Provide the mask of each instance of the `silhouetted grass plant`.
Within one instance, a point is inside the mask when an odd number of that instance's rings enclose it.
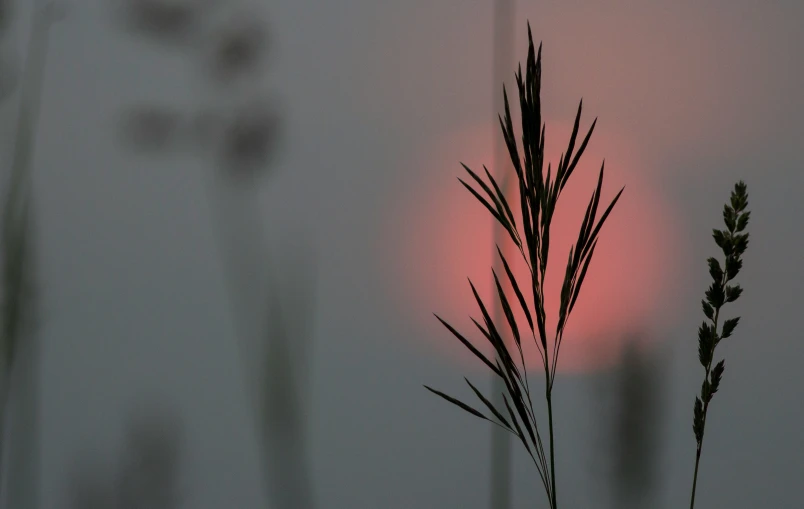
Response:
[[[522,159],[515,137],[507,93],[503,87],[505,118],[499,117],[501,129],[518,181],[520,208],[516,216],[492,174],[483,166],[488,183],[461,162],[475,186],[459,178],[460,182],[490,213],[505,230],[529,269],[532,302],[528,303],[521,289],[525,283],[518,281],[498,244],[497,251],[516,299],[509,299],[496,272],[492,269],[497,298],[505,316],[505,323],[496,323],[470,279],[469,284],[482,316],[482,323],[470,318],[496,355],[490,358],[446,321],[436,314],[436,318],[470,351],[504,382],[506,393],[502,393],[503,409],[496,406],[469,381],[465,380],[488,413],[426,385],[426,389],[473,415],[502,428],[519,439],[536,466],[551,509],[557,509],[553,402],[552,393],[560,349],[567,323],[577,301],[595,251],[600,231],[624,190],[620,190],[598,218],[604,171],[602,163],[596,187],[589,201],[575,244],[571,247],[562,284],[556,329],[547,331],[545,307],[544,284],[550,246],[551,224],[558,200],[586,147],[596,124],[595,119],[576,151],[583,101],[579,105],[569,143],[554,172],[550,163],[544,170],[545,125],[541,116],[541,44],[535,52],[531,31],[528,23],[529,47],[524,81],[521,66],[516,75],[521,113],[522,135]],[[727,230],[714,230],[714,238],[726,257],[724,270],[713,257],[708,260],[712,283],[703,302],[703,310],[710,323],[704,323],[699,330],[699,358],[705,369],[705,379],[695,405],[694,428],[697,446],[691,509],[694,505],[695,489],[707,412],[712,398],[718,389],[724,368],[723,360],[712,367],[714,350],[718,343],[732,334],[740,318],[726,319],[719,334],[717,330],[722,306],[737,299],[742,291],[739,285],[729,285],[742,267],[741,257],[747,246],[748,234],[743,232],[748,222],[746,185],[740,180],[723,212]],[[533,340],[541,356],[547,412],[549,458],[536,417],[522,346],[522,341]],[[527,322],[527,328],[517,321],[512,307],[519,305]],[[506,327],[513,338],[512,348],[503,337]]]
[[[713,229],[713,238],[725,257],[724,266],[714,257],[710,257],[707,261],[712,282],[705,294],[705,298],[702,302],[702,309],[708,321],[704,321],[698,330],[699,346],[699,359],[705,371],[700,396],[695,396],[693,429],[696,440],[696,454],[690,508],[694,508],[698,474],[706,421],[710,404],[714,395],[719,389],[725,367],[725,359],[721,360],[713,367],[714,352],[719,343],[732,335],[741,317],[724,319],[719,333],[718,328],[722,309],[725,304],[736,301],[742,293],[742,287],[738,284],[730,284],[738,274],[742,267],[742,256],[747,248],[749,235],[745,230],[749,222],[750,212],[746,210],[748,202],[747,186],[743,181],[739,181],[732,192],[729,201],[724,205],[723,216],[726,230]]]
[[[551,508],[557,508],[553,403],[552,393],[559,353],[566,325],[578,298],[597,244],[599,232],[622,193],[622,188],[597,220],[605,166],[600,169],[597,186],[592,194],[575,244],[570,250],[561,292],[559,314],[555,332],[548,332],[546,322],[544,284],[549,253],[551,224],[558,200],[584,152],[596,124],[595,119],[576,152],[583,101],[579,105],[566,153],[562,154],[554,174],[550,163],[544,172],[544,155],[545,126],[541,116],[541,44],[535,52],[531,31],[528,23],[529,47],[524,81],[521,67],[516,75],[521,113],[523,158],[520,157],[511,117],[507,93],[504,88],[505,118],[498,118],[518,181],[520,203],[519,226],[506,198],[491,173],[484,167],[490,186],[467,166],[462,165],[481,191],[458,179],[504,228],[519,251],[529,270],[533,302],[528,304],[507,260],[497,245],[497,249],[509,282],[527,321],[527,327],[541,357],[545,381],[545,397],[548,415],[549,459],[535,415],[522,347],[523,336],[528,333],[518,322],[496,272],[492,270],[497,292],[507,323],[495,323],[470,279],[470,286],[483,317],[484,326],[473,318],[473,322],[496,352],[493,362],[452,326],[436,314],[437,319],[497,376],[503,380],[508,394],[503,394],[504,412],[497,408],[467,379],[467,383],[496,420],[452,397],[425,385],[429,390],[474,415],[498,425],[520,439],[536,466]],[[513,336],[519,359],[511,355],[502,334],[506,325]]]

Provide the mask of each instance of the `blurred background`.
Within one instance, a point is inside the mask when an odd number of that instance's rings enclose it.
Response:
[[[463,375],[485,390],[490,376],[432,316],[433,311],[468,332],[474,310],[466,276],[489,292],[492,228],[488,215],[459,184],[460,160],[475,169],[494,166],[495,100],[503,85],[492,80],[494,10],[493,1],[423,1],[84,0],[60,3],[0,0],[0,145],[6,196],[16,167],[29,171],[35,320],[4,363],[3,507],[154,507],[489,508],[490,424],[469,417],[423,390],[422,383],[469,400]],[[727,358],[724,380],[709,417],[697,496],[699,507],[799,507],[804,501],[798,486],[804,467],[804,412],[797,392],[804,352],[797,312],[801,301],[804,140],[804,4],[793,0],[691,2],[538,2],[514,1],[513,59],[525,61],[528,19],[536,42],[544,41],[542,96],[549,160],[555,165],[567,141],[579,100],[583,98],[582,132],[599,116],[595,133],[556,222],[554,270],[560,272],[602,160],[606,159],[605,201],[626,185],[622,200],[606,225],[559,359],[555,398],[559,504],[568,507],[678,507],[688,503],[694,458],[691,408],[702,379],[695,332],[703,319],[699,303],[709,282],[705,259],[719,254],[711,236],[735,180],[748,183],[751,240],[739,280],[746,293],[726,313],[742,316],[739,329],[715,354]],[[516,443],[512,445],[511,508],[547,507],[534,466]]]

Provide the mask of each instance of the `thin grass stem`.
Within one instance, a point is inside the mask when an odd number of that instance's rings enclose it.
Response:
[[[731,336],[739,321],[740,317],[725,319],[719,332],[721,309],[727,303],[736,301],[742,293],[742,288],[738,285],[729,285],[742,268],[742,256],[748,245],[749,234],[744,232],[749,222],[750,212],[746,211],[748,203],[747,186],[741,181],[735,184],[730,199],[723,208],[723,217],[726,230],[713,230],[713,238],[725,257],[725,263],[722,268],[717,259],[710,257],[707,261],[712,282],[706,293],[702,305],[703,312],[710,323],[704,322],[699,328],[699,361],[704,368],[705,374],[700,393],[695,399],[693,422],[693,430],[696,440],[696,456],[690,502],[690,509],[694,509],[698,475],[708,409],[714,395],[718,391],[724,370],[725,359],[713,366],[715,348],[721,341]]]

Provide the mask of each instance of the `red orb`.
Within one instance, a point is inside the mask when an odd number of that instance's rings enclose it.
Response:
[[[603,188],[597,215],[598,219],[621,187],[626,188],[600,232],[599,240],[579,297],[563,335],[557,367],[559,372],[588,372],[606,368],[616,362],[632,330],[657,329],[672,319],[673,310],[666,304],[672,301],[684,251],[672,211],[657,189],[648,180],[636,152],[621,139],[605,133],[599,124],[586,150],[559,199],[550,233],[550,250],[545,283],[545,305],[547,317],[548,349],[552,356],[560,291],[571,245],[575,244],[588,202],[596,186],[601,164],[606,157]],[[391,224],[384,231],[393,233],[383,240],[393,276],[387,282],[402,310],[420,326],[423,347],[484,367],[432,314],[437,313],[483,351],[492,356],[492,349],[468,317],[484,323],[466,277],[470,278],[489,309],[494,309],[495,288],[490,269],[498,264],[493,229],[497,223],[488,211],[454,177],[459,177],[479,190],[458,162],[462,162],[485,180],[484,164],[502,187],[502,179],[493,167],[493,142],[491,129],[486,126],[467,128],[444,138],[411,164],[427,169],[409,192],[402,191],[392,210]],[[547,121],[545,148],[545,171],[550,160],[554,175],[560,154],[566,150],[572,125]],[[529,273],[521,254],[501,228],[500,245],[533,312]],[[520,330],[526,332],[523,348],[530,373],[541,369],[542,359],[521,310],[516,314]],[[516,175],[511,168],[510,204],[522,234]],[[496,272],[515,310],[519,307],[502,268]],[[509,338],[510,332],[502,314],[498,325]],[[582,123],[576,149],[589,128]]]

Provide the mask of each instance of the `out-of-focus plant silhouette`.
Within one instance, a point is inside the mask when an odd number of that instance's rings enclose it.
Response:
[[[279,127],[279,122],[277,117],[272,111],[270,106],[264,101],[255,100],[245,104],[237,110],[231,124],[225,134],[223,142],[225,161],[235,170],[243,171],[256,166],[266,164],[274,153]]]
[[[81,456],[82,460],[74,471],[69,494],[69,509],[173,509],[179,507],[181,501],[180,492],[179,463],[182,447],[182,425],[175,414],[152,410],[136,415],[130,420],[126,436],[127,442],[122,461],[113,469],[101,468],[87,461],[86,455]]]
[[[247,167],[254,174],[264,172],[276,150],[281,127],[276,105],[264,91],[246,93],[234,87],[236,80],[248,80],[252,88],[259,82],[267,54],[268,32],[258,13],[236,10],[235,14],[220,20],[216,13],[219,2],[163,0],[122,0],[115,14],[133,34],[161,44],[183,42],[175,46],[188,58],[204,61],[203,79],[195,81],[196,85],[205,86],[210,93],[206,103],[197,105],[193,111],[183,111],[158,101],[128,105],[121,115],[121,133],[126,144],[141,152],[168,152],[180,149],[180,140],[194,140],[194,148],[217,158],[221,170],[234,177],[243,176]]]
[[[0,38],[5,34],[3,32],[7,29],[11,16],[12,11],[11,0],[0,0]]]
[[[288,276],[291,285],[275,279],[269,280],[269,289],[283,298],[269,298],[265,332],[268,342],[259,387],[263,387],[261,415],[265,457],[273,459],[266,464],[268,482],[274,507],[281,509],[309,509],[315,506],[309,459],[308,441],[306,430],[309,412],[307,392],[307,378],[303,375],[309,372],[309,360],[312,334],[316,276],[312,249],[297,245],[291,252],[295,258],[304,257],[281,265],[294,268]]]
[[[0,59],[0,101],[5,100],[14,90],[16,83],[16,74],[11,62],[10,63],[4,54]]]
[[[6,99],[13,90],[16,83],[16,70],[10,61],[8,56],[5,51],[6,34],[11,23],[11,19],[13,11],[11,0],[0,0],[0,101]]]
[[[171,43],[188,42],[198,24],[201,4],[197,1],[189,0],[122,0],[117,7],[118,20],[133,33],[146,35],[163,43]]]
[[[616,399],[610,432],[610,456],[613,460],[612,479],[612,508],[633,509],[654,506],[653,498],[657,474],[663,405],[663,381],[664,371],[656,358],[656,353],[650,349],[643,336],[633,335],[627,339],[620,364],[616,369],[614,382]]]
[[[39,340],[35,333],[35,250],[34,197],[32,167],[44,73],[51,25],[64,17],[66,11],[63,5],[55,1],[34,2],[28,44],[25,50],[25,63],[21,79],[18,111],[15,128],[10,171],[7,179],[2,214],[2,303],[0,349],[3,353],[0,362],[0,480],[4,481],[0,499],[12,507],[36,507],[38,492],[39,452]],[[11,7],[9,0],[0,0],[0,31],[9,28]],[[17,84],[0,78],[0,87]],[[6,452],[5,445],[11,445]]]
[[[215,37],[214,43],[209,54],[209,65],[214,77],[226,83],[239,77],[253,75],[259,73],[259,67],[265,60],[269,50],[269,35],[264,25],[249,17],[235,19],[219,29]]]
[[[300,269],[290,284],[276,279],[259,215],[255,183],[265,175],[277,152],[282,127],[275,104],[265,92],[252,93],[258,87],[268,53],[269,33],[257,12],[236,10],[221,23],[212,18],[224,4],[217,2],[154,0],[124,0],[117,16],[130,31],[184,52],[188,58],[195,56],[205,64],[200,83],[208,90],[208,100],[187,113],[155,102],[131,105],[120,115],[124,143],[142,153],[169,153],[182,149],[181,140],[191,140],[194,148],[206,155],[213,154],[217,166],[208,189],[214,220],[219,234],[221,254],[226,269],[241,361],[258,439],[263,453],[267,489],[274,508],[305,509],[313,507],[313,493],[308,469],[305,427],[304,375],[311,331],[297,325],[312,326],[314,271],[309,249],[293,250],[293,266]],[[248,343],[257,342],[261,351],[255,357]],[[283,265],[282,273],[294,272]],[[242,93],[244,82],[250,93]]]
[[[503,99],[496,91],[500,83],[506,83],[516,62],[514,49],[515,33],[515,0],[493,0],[493,46],[492,71],[494,88],[493,107],[494,121],[499,113],[505,106]],[[512,505],[511,487],[512,453],[511,436],[504,430],[492,425],[490,429],[491,433],[489,504],[490,509],[510,509]],[[509,155],[504,139],[498,136],[495,128],[493,135],[494,171],[500,178],[502,195],[507,197],[513,195],[516,191],[511,174]],[[506,388],[504,383],[495,373],[491,373],[491,403],[498,407],[504,406],[503,393]],[[492,235],[494,239],[492,249],[501,244],[503,253],[507,255],[505,241],[507,231],[494,223]],[[499,302],[495,302],[492,319],[496,321],[502,320],[505,312]],[[504,267],[500,260],[492,253],[497,274],[504,272]]]

